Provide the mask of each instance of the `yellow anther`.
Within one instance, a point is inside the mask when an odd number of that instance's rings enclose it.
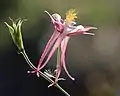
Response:
[[[78,11],[77,13],[75,9],[71,9],[67,11],[66,14],[66,23],[68,24],[72,22],[70,21],[75,21],[76,17],[77,19],[77,15]]]

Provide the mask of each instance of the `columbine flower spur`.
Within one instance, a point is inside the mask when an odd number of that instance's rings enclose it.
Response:
[[[75,19],[77,18],[77,14],[76,10],[72,9],[71,9],[66,13],[66,17],[65,20],[62,19],[60,15],[56,13],[51,15],[50,16],[49,12],[45,11],[45,13],[47,13],[51,20],[54,26],[54,32],[53,34],[49,40],[42,54],[40,59],[36,70],[34,71],[32,71],[32,73],[36,72],[38,77],[39,75],[38,71],[45,67],[45,66],[49,61],[56,50],[58,48],[60,48],[60,52],[59,56],[60,56],[59,64],[57,64],[56,71],[56,75],[54,84],[58,81],[61,71],[62,66],[70,79],[75,80],[69,73],[67,70],[65,60],[66,56],[65,55],[68,42],[71,36],[72,36],[80,34],[90,35],[94,35],[94,33],[90,33],[86,32],[92,29],[98,29],[95,27],[91,27],[89,26],[85,27],[81,25],[77,25],[76,27],[76,24]],[[45,58],[48,55],[47,59],[43,62]],[[52,46],[52,50],[51,48]]]

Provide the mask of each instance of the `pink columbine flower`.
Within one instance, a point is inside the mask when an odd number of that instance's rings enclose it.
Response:
[[[65,54],[68,42],[71,36],[77,35],[80,34],[90,35],[94,35],[94,33],[88,33],[89,30],[94,29],[98,29],[95,27],[91,27],[89,26],[85,27],[81,25],[78,25],[76,26],[75,18],[76,20],[77,16],[76,10],[72,9],[71,9],[66,13],[66,17],[65,20],[62,19],[60,15],[56,13],[51,15],[50,16],[49,12],[45,11],[49,16],[53,24],[55,29],[53,34],[49,40],[43,52],[38,64],[36,71],[33,72],[37,72],[38,77],[39,75],[38,71],[42,69],[49,61],[54,53],[59,46],[61,50],[60,57],[60,63],[59,67],[57,67],[56,71],[56,75],[55,82],[57,82],[61,72],[61,70],[62,66],[69,77],[70,79],[75,80],[69,73],[67,70],[65,60],[66,57]],[[48,55],[48,56],[45,62],[42,61],[45,59],[46,55]],[[52,46],[52,50],[51,48]]]

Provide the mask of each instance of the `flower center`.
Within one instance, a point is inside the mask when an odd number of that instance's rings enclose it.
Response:
[[[67,11],[66,14],[66,23],[69,24],[70,24],[73,20],[74,22],[77,17],[78,11],[77,13],[75,9],[71,9]]]

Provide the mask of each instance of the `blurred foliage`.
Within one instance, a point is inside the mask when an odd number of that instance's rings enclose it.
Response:
[[[77,73],[78,78],[80,78],[80,80],[76,82],[79,84],[75,86],[76,90],[74,89],[75,92],[79,92],[73,94],[80,94],[78,95],[73,95],[76,96],[115,96],[116,93],[119,93],[120,90],[118,90],[120,82],[120,58],[119,60],[120,56],[119,54],[120,50],[120,26],[120,0],[50,0],[52,1],[44,0],[1,0],[0,3],[0,53],[6,55],[7,55],[7,51],[14,47],[12,47],[13,43],[10,35],[8,31],[8,30],[3,22],[9,22],[8,16],[14,19],[20,18],[18,17],[28,19],[28,20],[22,27],[23,40],[25,44],[25,49],[27,46],[27,49],[31,51],[32,59],[35,58],[36,54],[39,55],[42,51],[43,47],[46,43],[49,37],[53,30],[51,27],[52,27],[49,17],[44,13],[45,9],[51,13],[60,13],[63,18],[65,17],[65,13],[68,9],[73,8],[75,8],[78,12],[79,10],[79,17],[77,20],[77,24],[89,25],[97,27],[98,29],[95,36],[94,37],[84,36],[77,36],[73,39],[71,39],[69,46],[67,55],[68,57],[67,59],[69,64],[69,68],[73,74]],[[81,83],[84,83],[88,93],[88,95],[81,95],[80,91],[81,81],[80,82],[81,79],[80,75],[82,71],[82,69],[85,76],[85,80]],[[36,49],[34,45],[36,45]]]

